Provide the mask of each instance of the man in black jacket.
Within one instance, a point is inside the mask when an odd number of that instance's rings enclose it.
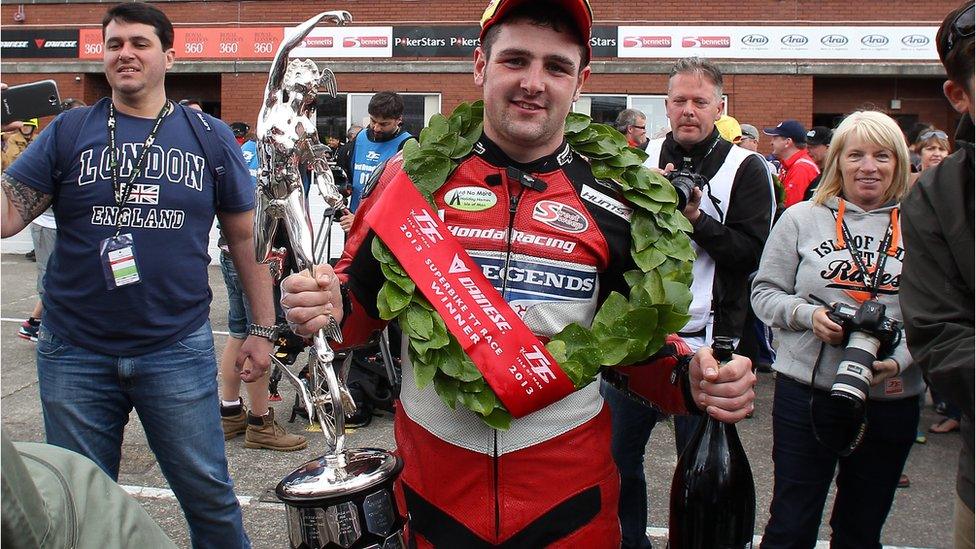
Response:
[[[677,171],[698,174],[707,182],[703,188],[693,188],[682,213],[693,226],[693,246],[698,256],[693,266],[691,318],[679,334],[694,351],[710,343],[715,335],[738,338],[742,332],[749,297],[748,276],[757,268],[770,227],[775,205],[771,174],[764,159],[757,153],[735,146],[721,138],[715,124],[724,112],[722,73],[717,66],[698,58],[686,58],[678,61],[671,70],[666,107],[672,130],[664,139],[651,139],[646,149],[649,155],[645,165],[665,175]],[[655,410],[637,403],[609,384],[603,383],[603,393],[612,410],[612,451],[621,476],[620,503],[619,507],[624,547],[648,548],[650,544],[645,535],[647,503],[643,463],[644,451],[652,429],[659,416]],[[677,449],[681,452],[699,420],[694,416],[675,417]]]
[[[937,35],[938,52],[949,78],[944,84],[945,95],[956,110],[963,115],[955,137],[956,151],[935,168],[926,171],[903,203],[902,225],[906,252],[899,294],[910,351],[932,387],[962,410],[961,432],[963,439],[956,484],[957,496],[954,523],[954,545],[956,549],[974,547],[974,356],[974,237],[974,111],[974,5],[968,1],[946,17]]]

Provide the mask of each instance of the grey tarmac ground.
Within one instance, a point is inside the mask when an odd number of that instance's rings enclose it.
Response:
[[[33,344],[16,337],[19,322],[29,314],[35,302],[35,266],[20,254],[4,253],[0,267],[0,410],[0,424],[13,440],[43,442],[44,437],[37,385]],[[905,470],[911,480],[911,488],[899,489],[881,540],[891,546],[949,548],[957,457],[961,443],[958,435],[928,435],[927,445],[915,444]],[[237,494],[242,500],[245,525],[255,548],[287,548],[283,506],[274,500],[273,489],[280,479],[303,463],[323,453],[321,434],[312,432],[308,449],[291,453],[244,449],[242,436],[228,442],[227,451]],[[149,448],[136,415],[132,414],[125,438],[119,482],[130,490],[180,547],[189,547],[186,524]],[[772,491],[771,434],[772,374],[760,374],[756,415],[739,425],[739,432],[753,467],[757,496],[757,535],[768,518],[768,507]],[[656,547],[664,547],[663,535],[667,522],[667,489],[676,460],[670,424],[659,424],[651,437],[646,460],[650,498],[649,525]],[[372,424],[347,436],[348,445],[393,448],[392,416],[376,417]],[[210,280],[214,295],[211,318],[215,332],[226,331],[226,296],[218,266],[210,266]],[[304,433],[304,423],[287,423],[294,393],[284,381],[281,386],[284,401],[276,405],[278,418],[290,432]],[[938,418],[929,405],[921,417],[924,430]],[[218,332],[215,336],[219,354],[227,337]],[[829,540],[829,527],[822,525],[819,539]]]

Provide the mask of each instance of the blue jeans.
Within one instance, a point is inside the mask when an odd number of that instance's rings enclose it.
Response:
[[[118,478],[123,432],[131,410],[136,409],[150,445],[167,480],[180,502],[189,525],[193,548],[251,547],[243,528],[241,510],[229,475],[217,398],[216,365],[210,321],[183,339],[163,349],[135,357],[118,357],[100,354],[73,345],[52,333],[42,324],[37,345],[37,366],[47,442],[77,452],[90,458],[114,480]]]
[[[612,429],[611,452],[620,474],[620,487],[618,515],[621,523],[622,539],[621,547],[625,549],[648,549],[652,546],[646,535],[647,521],[647,490],[644,466],[645,449],[652,430],[661,415],[658,411],[635,401],[619,390],[601,380],[601,393],[610,408]]]
[[[915,396],[894,401],[870,401],[867,407],[868,426],[864,441],[849,457],[839,458],[816,441],[810,419],[810,387],[779,374],[776,383],[773,410],[773,443],[774,487],[770,514],[761,545],[762,549],[783,548],[809,548],[815,545],[827,494],[835,472],[839,469],[836,479],[837,490],[830,521],[832,531],[831,548],[880,548],[880,535],[892,503],[899,478],[915,438],[919,412]]]
[[[228,296],[228,334],[235,339],[246,339],[248,326],[252,317],[248,303],[244,296],[243,287],[230,255],[221,251],[220,258],[220,265]]]

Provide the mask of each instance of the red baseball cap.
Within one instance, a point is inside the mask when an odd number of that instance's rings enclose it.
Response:
[[[587,47],[587,51],[591,54],[590,40],[593,19],[591,7],[588,0],[550,0],[550,3],[555,5],[566,11],[574,22]],[[486,33],[489,28],[509,15],[512,10],[526,4],[533,3],[538,0],[491,0],[482,17],[480,38],[483,42]]]

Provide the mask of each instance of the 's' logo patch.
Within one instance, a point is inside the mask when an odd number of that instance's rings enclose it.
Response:
[[[573,233],[580,233],[584,231],[588,228],[588,221],[584,214],[572,207],[562,203],[548,200],[544,200],[537,203],[534,208],[532,218],[556,229],[566,232]]]

